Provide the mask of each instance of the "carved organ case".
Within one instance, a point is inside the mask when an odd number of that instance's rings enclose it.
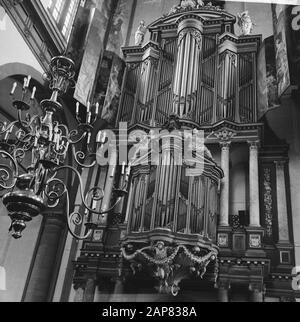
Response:
[[[171,113],[175,113],[182,119],[202,125],[210,125],[222,120],[228,120],[239,123],[255,123],[257,119],[256,78],[256,54],[261,40],[261,36],[250,36],[238,37],[233,34],[234,26],[236,20],[234,16],[214,7],[202,7],[197,10],[189,11],[181,11],[161,18],[149,26],[151,35],[150,42],[143,47],[131,47],[123,49],[127,65],[119,116],[119,121],[126,121],[132,124],[141,123],[157,126],[164,124]]]
[[[258,36],[248,36],[238,37],[234,35],[235,17],[216,7],[206,6],[196,8],[178,9],[149,25],[150,41],[144,46],[127,47],[123,49],[126,60],[126,68],[118,117],[118,122],[128,122],[130,129],[141,128],[149,132],[153,128],[174,128],[179,132],[185,129],[203,129],[206,133],[206,144],[219,144],[223,134],[228,133],[238,141],[247,143],[243,131],[248,131],[251,139],[259,137],[259,129],[242,128],[240,140],[237,133],[224,130],[220,124],[227,123],[242,127],[257,123],[256,74],[256,55],[262,39]],[[174,151],[169,151],[160,143],[162,153],[159,165],[135,166],[132,172],[131,187],[127,201],[125,227],[121,237],[124,257],[133,266],[148,268],[160,282],[160,291],[176,293],[181,281],[187,278],[194,272],[203,277],[208,270],[213,281],[218,274],[218,226],[220,214],[220,194],[224,172],[216,163],[207,149],[198,162],[203,164],[204,172],[189,177],[190,164],[176,165],[174,161]],[[165,250],[164,256],[160,257],[156,254]],[[162,165],[164,160],[168,161],[166,166]],[[219,134],[214,136],[216,128]],[[176,150],[175,142],[172,147]]]

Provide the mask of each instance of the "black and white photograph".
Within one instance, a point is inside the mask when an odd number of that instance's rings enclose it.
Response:
[[[204,303],[265,303],[300,302],[300,0],[235,0],[227,1],[199,0],[0,0],[0,303],[92,303],[96,322],[110,318],[136,320],[147,318],[201,318]]]

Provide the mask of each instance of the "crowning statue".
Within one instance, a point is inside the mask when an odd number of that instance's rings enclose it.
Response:
[[[188,9],[196,9],[205,6],[204,2],[201,0],[181,0],[179,4],[174,6],[171,10],[169,14],[169,15]]]
[[[252,33],[254,26],[254,24],[250,16],[248,11],[246,11],[242,13],[237,15],[238,20],[238,24],[242,31],[242,35],[249,35]]]
[[[138,46],[142,46],[143,43],[145,38],[145,35],[147,31],[147,29],[145,25],[145,21],[142,20],[136,32],[135,37],[135,45]]]
[[[201,0],[181,0],[180,7],[182,8],[186,8],[190,7],[192,8],[196,8],[204,6],[204,2]]]

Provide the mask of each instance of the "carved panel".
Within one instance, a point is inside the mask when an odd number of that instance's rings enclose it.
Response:
[[[277,209],[276,202],[277,204],[276,195],[276,177],[275,166],[272,164],[266,164],[261,167],[261,173],[260,177],[261,185],[261,204],[262,216],[261,221],[263,226],[266,230],[265,237],[265,242],[272,244],[278,239],[278,222]]]

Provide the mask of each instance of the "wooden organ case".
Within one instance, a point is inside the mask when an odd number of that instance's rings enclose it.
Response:
[[[151,294],[154,284],[160,293],[178,295],[187,281],[189,288],[211,290],[218,289],[220,301],[228,301],[231,287],[244,288],[253,295],[253,301],[261,301],[266,285],[271,289],[281,287],[269,280],[272,265],[281,272],[288,272],[292,262],[291,243],[283,242],[275,247],[270,241],[270,237],[276,230],[276,216],[270,211],[270,200],[274,210],[276,199],[270,199],[270,185],[275,192],[277,182],[271,182],[268,173],[276,171],[271,153],[264,153],[264,125],[258,121],[257,82],[257,57],[261,42],[261,35],[236,36],[234,32],[236,17],[217,7],[207,5],[195,8],[180,8],[162,17],[149,26],[150,40],[144,45],[123,48],[126,66],[122,88],[116,126],[121,122],[127,123],[129,131],[140,130],[149,134],[154,129],[175,131],[171,146],[164,146],[164,141],[159,141],[158,148],[161,152],[158,165],[148,164],[132,165],[128,195],[116,213],[112,214],[111,226],[99,227],[95,232],[93,241],[84,243],[83,256],[78,260],[75,281],[82,281],[87,271],[97,275],[97,280],[112,276],[116,282],[115,294],[131,292],[135,294],[147,289]],[[242,217],[245,227],[241,227],[239,218],[230,219],[230,160],[232,151],[237,147],[243,147],[246,155],[248,178],[245,184],[249,200],[249,208],[237,211],[238,216]],[[187,130],[204,132],[205,145],[214,151],[221,151],[221,161],[217,164],[209,150],[205,147],[202,155],[192,161],[203,165],[202,171],[191,176],[187,175],[192,165],[189,161],[177,166],[174,156],[182,144],[182,133]],[[277,165],[278,178],[284,178],[284,167]],[[279,255],[286,260],[286,265],[278,265]],[[289,280],[284,280],[283,289],[289,288]],[[280,165],[283,158],[276,156]],[[273,169],[269,170],[269,161]],[[119,173],[122,181],[121,169]]]

